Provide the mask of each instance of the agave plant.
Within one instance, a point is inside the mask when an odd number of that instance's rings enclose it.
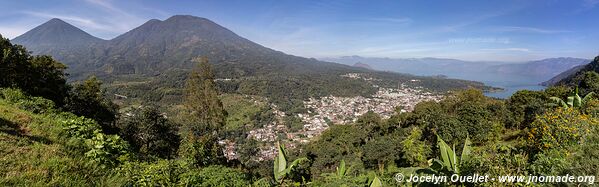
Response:
[[[551,105],[556,106],[560,106],[564,108],[568,108],[577,107],[575,108],[581,107],[586,103],[593,97],[594,97],[595,93],[593,92],[588,93],[587,95],[582,98],[579,96],[578,92],[578,88],[576,88],[574,93],[571,96],[567,97],[567,101],[566,102],[563,100],[557,97],[550,97],[550,99],[555,103],[551,103]]]
[[[279,142],[278,145],[278,154],[276,158],[275,156],[274,163],[274,178],[277,183],[282,183],[285,177],[290,173],[293,168],[302,162],[307,160],[308,159],[303,157],[295,160],[288,165],[287,162],[287,153],[285,150],[284,145]]]
[[[452,149],[441,137],[437,135],[437,139],[440,152],[440,159],[434,159],[430,161],[430,168],[434,171],[439,172],[448,171],[454,173],[460,173],[460,166],[464,163],[470,160],[471,148],[471,142],[468,136],[465,141],[460,158],[458,158],[455,149],[455,144]]]

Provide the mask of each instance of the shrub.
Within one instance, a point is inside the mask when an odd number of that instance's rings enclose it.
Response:
[[[127,179],[127,186],[174,186],[179,183],[179,176],[185,171],[184,168],[185,168],[183,164],[177,161],[171,160],[161,160],[151,163],[129,162],[124,163],[118,170],[119,174],[123,176]]]
[[[563,175],[566,168],[570,168],[571,164],[571,154],[564,150],[558,149],[553,149],[551,150],[547,150],[535,155],[531,164],[529,167],[529,171],[533,174],[538,175]]]
[[[55,105],[53,101],[40,97],[33,97],[27,100],[23,100],[18,104],[20,108],[26,110],[31,111],[31,112],[40,114],[41,113],[49,113],[54,112],[55,108]]]
[[[23,100],[27,99],[27,95],[24,94],[21,90],[12,88],[4,88],[0,89],[0,96],[1,98],[6,100],[11,103],[16,103],[22,100]]]
[[[132,116],[120,118],[118,122],[118,126],[120,129],[120,135],[129,142],[133,150],[139,153],[140,157],[148,158],[156,156],[162,158],[171,158],[176,152],[179,146],[179,137],[174,123],[171,122],[158,111],[157,107],[146,107],[142,109],[135,109],[131,111]]]
[[[548,112],[542,115],[538,116],[532,124],[528,134],[528,143],[533,151],[539,151],[554,148],[566,148],[569,146],[580,143],[583,136],[591,132],[599,123],[597,119],[581,113],[577,110],[572,108],[564,109],[560,108],[553,111]]]
[[[84,117],[76,117],[74,118],[70,118],[63,121],[63,125],[64,135],[67,135],[65,136],[71,138],[84,139],[91,139],[94,135],[94,131],[98,130],[100,129],[99,125],[92,120]]]
[[[427,163],[427,157],[431,151],[431,148],[423,141],[421,141],[422,135],[422,130],[416,127],[411,128],[410,133],[405,140],[401,141],[401,147],[403,152],[402,159],[410,166],[425,166]]]
[[[251,185],[249,178],[246,174],[239,170],[217,165],[213,165],[199,170],[194,170],[182,174],[179,181],[184,186],[194,186],[211,187],[215,186],[232,187],[243,187]]]
[[[514,175],[527,175],[526,170],[525,170],[528,166],[528,155],[520,152],[522,151],[510,145],[498,144],[491,144],[474,150],[470,161],[465,163],[462,172],[467,175],[471,175],[477,173],[491,176]],[[502,185],[499,183],[493,183],[490,185]]]
[[[84,154],[94,162],[98,163],[102,165],[110,166],[114,166],[119,164],[129,159],[128,145],[126,141],[122,140],[119,136],[115,135],[106,135],[96,130],[94,133],[94,137],[85,140],[85,143],[90,150]]]
[[[85,151],[85,156],[91,159],[91,161],[105,166],[113,166],[127,160],[129,155],[128,153],[129,147],[126,141],[122,140],[118,135],[107,135],[101,132],[100,127],[95,121],[84,117],[72,117],[63,121],[63,136],[70,139],[80,142],[84,142],[86,153]]]

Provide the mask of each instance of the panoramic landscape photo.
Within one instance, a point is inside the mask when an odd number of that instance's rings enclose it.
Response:
[[[417,1],[338,1],[308,0],[304,1],[248,0],[243,1],[73,0],[45,1],[0,1],[0,186],[348,186],[594,186],[599,171],[599,0]]]

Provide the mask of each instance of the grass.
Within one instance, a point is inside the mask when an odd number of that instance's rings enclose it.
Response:
[[[107,186],[109,182],[112,185],[119,182],[118,176],[112,174],[106,169],[101,168],[93,164],[89,164],[87,160],[83,157],[82,153],[69,148],[68,141],[61,139],[60,132],[62,131],[60,124],[64,117],[57,114],[35,114],[18,108],[10,104],[3,100],[0,100],[0,156],[0,186]]]

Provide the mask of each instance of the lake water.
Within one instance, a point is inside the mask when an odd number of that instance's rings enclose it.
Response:
[[[544,77],[534,77],[523,75],[516,75],[496,74],[483,73],[479,74],[465,74],[449,76],[451,77],[460,79],[471,80],[482,82],[489,86],[503,88],[505,91],[497,92],[488,92],[484,94],[489,97],[493,97],[502,99],[506,99],[516,92],[520,90],[531,90],[536,91],[545,89],[547,87],[538,85],[540,83],[549,79],[550,78]]]
[[[526,85],[522,86],[520,85],[518,86],[509,86],[507,87],[495,86],[498,87],[504,88],[504,91],[498,92],[487,92],[483,94],[489,97],[491,97],[503,99],[507,99],[508,98],[516,92],[520,90],[530,90],[537,91],[545,89],[545,86],[533,85]],[[495,85],[491,85],[489,86],[493,86]]]

